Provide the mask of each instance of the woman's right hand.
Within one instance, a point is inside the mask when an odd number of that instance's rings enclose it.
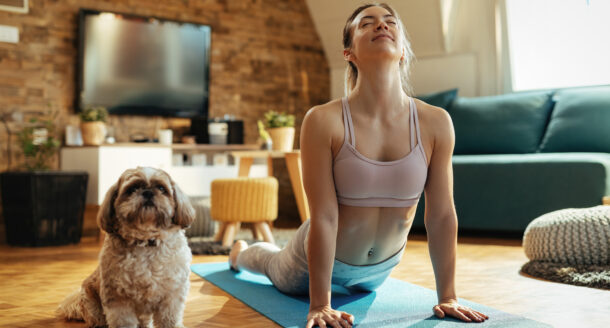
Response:
[[[321,307],[311,308],[307,317],[307,323],[306,328],[311,328],[316,325],[322,328],[330,327],[337,328],[348,328],[352,327],[354,320],[354,316],[345,312],[339,311],[332,309],[330,306],[326,305]]]

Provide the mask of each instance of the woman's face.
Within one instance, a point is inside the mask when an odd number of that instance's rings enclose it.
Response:
[[[402,47],[402,36],[398,20],[389,11],[384,8],[376,6],[372,6],[359,13],[352,24],[352,46],[349,52],[352,56],[349,59],[357,64],[365,60],[386,59],[393,59],[398,62],[403,54]]]

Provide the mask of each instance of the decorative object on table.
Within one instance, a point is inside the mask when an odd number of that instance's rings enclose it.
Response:
[[[242,177],[238,178],[214,179],[211,185],[211,215],[214,220],[221,222],[215,241],[222,241],[222,246],[231,246],[235,235],[243,222],[253,223],[253,234],[256,240],[261,238],[265,241],[273,243],[274,240],[267,222],[276,220],[278,211],[278,180],[273,177],[251,178]]]
[[[0,185],[2,193],[2,204],[8,244],[16,246],[39,246],[60,245],[79,242],[81,237],[87,187],[88,176],[87,172],[66,172],[50,170],[50,162],[55,158],[60,144],[55,134],[56,130],[56,113],[48,112],[37,118],[30,119],[17,134],[25,160],[24,171],[8,171],[0,174]]]
[[[173,141],[173,131],[170,129],[162,129],[158,131],[158,138],[159,144],[164,145],[171,145]]]
[[[272,141],[272,150],[291,151],[293,148],[295,132],[294,123],[295,125],[295,116],[291,114],[279,113],[275,111],[267,111],[264,115],[266,129]]]
[[[83,144],[82,136],[79,127],[72,125],[66,125],[65,130],[65,145],[68,146],[82,146]]]
[[[212,121],[208,123],[208,127],[209,141],[210,144],[218,144],[222,145],[227,144],[228,134],[228,123],[222,121],[216,120],[218,121]]]
[[[229,159],[228,158],[228,154],[224,153],[217,153],[213,155],[213,165],[216,166],[227,166],[228,164]]]
[[[191,165],[196,166],[207,166],[207,155],[202,153],[198,154],[192,154],[191,157]]]
[[[108,112],[106,108],[101,106],[86,107],[80,114],[81,123],[80,127],[82,132],[83,144],[89,146],[98,146],[103,144],[106,134],[106,127],[105,123],[108,116]]]
[[[196,137],[192,135],[185,135],[181,137],[181,142],[184,144],[196,144]]]
[[[260,120],[258,120],[257,123],[260,138],[262,142],[261,148],[265,150],[272,150],[272,146],[273,144],[272,140],[269,134],[265,129],[263,122]]]
[[[532,221],[526,229],[523,239],[523,245],[526,256],[531,260],[520,269],[525,273],[540,278],[582,286],[602,288],[610,288],[610,207],[602,205],[590,208],[575,209],[571,208],[556,211],[545,214]]]

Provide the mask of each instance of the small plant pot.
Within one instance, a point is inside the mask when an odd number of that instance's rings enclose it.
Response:
[[[295,127],[280,127],[278,128],[267,128],[267,132],[268,132],[272,140],[272,149],[282,151],[292,151],[294,142],[295,131]]]
[[[105,138],[106,132],[106,127],[104,122],[96,121],[94,122],[81,122],[80,126],[82,135],[83,143],[84,145],[93,146],[98,146],[103,144]]]

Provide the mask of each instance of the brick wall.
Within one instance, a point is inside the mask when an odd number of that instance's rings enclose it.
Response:
[[[130,0],[126,1],[112,0],[99,1],[77,0],[30,0],[29,14],[19,14],[0,11],[0,24],[19,28],[20,40],[18,44],[0,43],[0,112],[22,111],[26,117],[45,110],[48,105],[59,111],[59,132],[67,124],[79,124],[73,109],[77,52],[77,13],[80,8],[114,11],[210,25],[212,30],[210,73],[210,116],[232,114],[245,121],[245,143],[255,143],[257,139],[256,120],[262,117],[262,113],[271,109],[296,114],[297,132],[307,108],[328,101],[330,93],[329,70],[325,56],[304,0]],[[108,122],[115,127],[118,141],[126,141],[134,133],[148,133],[152,138],[157,128],[173,128],[178,136],[188,130],[189,120],[130,116],[112,116]],[[8,137],[4,127],[0,127],[0,172],[9,168],[6,153]],[[12,136],[12,168],[17,168],[23,159]]]
[[[271,109],[297,114],[297,126],[310,106],[329,101],[329,72],[324,53],[304,0],[246,0],[224,1],[165,0],[95,1],[76,0],[58,1],[30,1],[30,13],[18,14],[0,11],[0,24],[19,27],[20,39],[18,44],[0,43],[0,111],[5,112],[15,110],[27,113],[44,111],[49,104],[60,112],[60,132],[65,124],[78,124],[73,108],[76,61],[77,13],[79,8],[106,10],[206,24],[212,27],[212,51],[210,65],[210,116],[230,114],[245,120],[246,143],[256,143],[257,135],[255,123],[264,111]],[[173,127],[180,133],[188,127],[188,120],[145,117],[122,116],[110,118],[110,124],[115,126],[118,141],[127,141],[130,134],[140,132],[151,133],[158,128]],[[0,131],[0,170],[7,169],[6,148],[6,133],[3,127]],[[15,154],[14,164],[20,162],[19,154]]]

